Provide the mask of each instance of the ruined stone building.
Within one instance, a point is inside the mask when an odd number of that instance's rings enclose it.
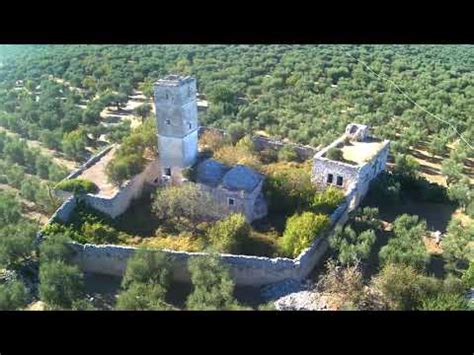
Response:
[[[368,126],[359,124],[349,124],[346,128],[345,133],[328,146],[316,153],[313,159],[312,180],[318,189],[323,189],[329,186],[334,186],[343,189],[347,192],[352,189],[356,190],[354,196],[353,204],[357,205],[367,192],[370,182],[385,169],[385,165],[388,157],[390,141],[386,140],[383,141],[370,136]],[[338,160],[331,159],[327,156],[330,149],[336,149],[341,151],[342,159]]]
[[[115,148],[107,150],[93,157],[76,171],[70,174],[69,178],[81,177],[89,179],[98,186],[99,190],[96,194],[88,194],[83,198],[90,206],[114,218],[124,212],[129,207],[132,200],[138,198],[144,190],[144,186],[165,186],[170,184],[195,183],[214,198],[216,205],[223,216],[234,212],[243,214],[249,222],[266,216],[268,211],[267,205],[262,189],[266,177],[248,166],[241,165],[229,166],[212,159],[204,159],[199,156],[198,147],[199,127],[196,80],[188,76],[169,75],[154,84],[154,99],[157,127],[158,157],[148,163],[143,172],[137,175],[121,186],[114,186],[107,182],[105,167],[114,154]],[[312,180],[318,189],[324,189],[328,186],[335,186],[344,190],[353,198],[352,205],[356,206],[366,193],[370,182],[385,168],[389,147],[389,141],[382,141],[370,136],[368,126],[349,123],[344,134],[331,144],[318,152],[316,148],[304,146],[294,145],[295,150],[301,159],[313,158]],[[261,137],[254,137],[254,143],[261,149],[280,149],[284,143]],[[183,170],[191,167],[195,173],[192,183],[183,177]],[[333,149],[339,150],[340,160],[329,159],[327,152]]]
[[[204,190],[213,196],[223,215],[235,212],[241,212],[249,222],[267,215],[267,206],[262,191],[264,177],[254,170],[246,166],[240,165],[230,167],[211,159],[198,162],[198,133],[199,129],[196,93],[196,79],[188,77],[170,75],[154,83],[154,90],[157,126],[158,130],[158,150],[162,183],[172,182],[178,184],[183,182],[182,170],[192,166],[196,169],[196,183]]]
[[[162,177],[165,179],[181,179],[181,173],[182,169],[192,166],[196,161],[198,154],[198,117],[196,93],[196,79],[189,77],[183,77],[175,75],[170,75],[157,81],[154,85],[154,98],[158,136],[158,144],[159,160]]]

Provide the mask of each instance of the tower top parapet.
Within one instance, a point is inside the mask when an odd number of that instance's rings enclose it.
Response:
[[[168,75],[158,80],[153,85],[160,86],[175,87],[179,86],[195,81],[195,78],[191,77],[192,76],[172,75]]]

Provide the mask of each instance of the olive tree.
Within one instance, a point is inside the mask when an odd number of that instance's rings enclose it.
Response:
[[[69,265],[60,260],[53,260],[55,261],[43,262],[40,265],[40,269],[39,278],[40,282],[39,289],[39,293],[40,299],[53,309],[71,309],[75,301],[77,301],[83,297],[83,276],[77,266]]]
[[[158,189],[153,202],[153,210],[156,215],[162,222],[164,226],[170,229],[174,229],[180,232],[185,231],[195,231],[199,223],[216,219],[218,216],[218,206],[209,194],[191,182],[180,186],[171,186]]]
[[[217,222],[208,229],[208,237],[211,244],[217,251],[222,252],[238,253],[245,239],[248,238],[250,231],[250,226],[242,214],[232,214],[222,220]]]
[[[209,256],[195,257],[191,258],[188,262],[188,268],[191,275],[191,279],[193,286],[193,291],[188,297],[186,303],[187,309],[192,310],[227,310],[240,309],[241,307],[234,298],[233,294],[235,285],[228,270],[220,261],[218,255],[207,255]]]

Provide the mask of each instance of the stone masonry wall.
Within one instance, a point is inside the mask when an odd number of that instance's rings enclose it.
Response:
[[[105,155],[114,147],[114,145],[110,145],[98,153],[93,156],[87,161],[79,167],[79,168],[72,172],[65,178],[66,180],[75,178],[80,175],[86,170],[97,162]]]
[[[288,143],[273,139],[261,136],[252,136],[251,138],[258,150],[268,149],[272,149],[277,151],[286,146],[292,146],[300,159],[305,160],[313,157],[318,150],[318,148],[313,147],[290,142]],[[225,131],[213,127],[201,126],[199,130],[199,136],[208,131],[216,132],[223,136],[227,135]]]
[[[84,198],[85,202],[91,207],[105,213],[111,217],[114,218],[125,212],[130,205],[132,200],[138,198],[141,194],[146,183],[152,184],[153,180],[160,175],[159,170],[159,164],[157,160],[155,160],[148,164],[144,171],[122,185],[115,195],[109,197],[92,194],[87,194]]]
[[[289,279],[302,280],[308,276],[324,255],[328,248],[327,236],[318,236],[310,247],[304,250],[296,259],[282,258],[274,258],[240,255],[220,254],[220,258],[229,268],[234,280],[237,285],[260,286]],[[134,247],[111,245],[104,245],[80,244],[73,241],[72,245],[75,252],[74,260],[84,272],[90,272],[118,276],[122,276],[126,268],[128,258],[138,249]],[[187,260],[192,257],[203,256],[207,253],[184,252],[168,250],[163,251],[173,259],[173,278],[178,281],[189,282],[190,277],[187,267]],[[333,226],[337,223],[345,223],[350,210],[349,201],[355,190],[354,186],[349,192],[344,202],[331,214],[331,225]]]

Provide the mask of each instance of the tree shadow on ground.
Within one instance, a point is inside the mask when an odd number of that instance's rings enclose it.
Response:
[[[128,209],[114,220],[114,226],[117,230],[125,232],[131,235],[137,235],[143,237],[147,237],[154,236],[155,232],[160,224],[158,219],[152,210],[152,197],[150,193],[145,193],[142,197],[133,201]]]

